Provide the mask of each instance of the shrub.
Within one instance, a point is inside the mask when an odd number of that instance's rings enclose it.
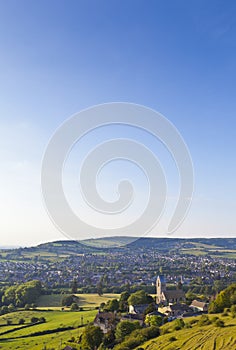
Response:
[[[228,316],[228,311],[227,313],[226,311],[222,313],[221,316],[224,317]]]
[[[20,318],[18,322],[19,325],[21,325],[25,323],[25,319],[21,318]]]
[[[30,309],[30,305],[29,304],[25,304],[24,308],[26,309],[24,310],[29,310]]]
[[[175,330],[179,330],[183,328],[184,328],[185,324],[183,320],[182,319],[178,319],[174,321],[174,328]]]
[[[154,326],[150,326],[152,327],[145,328],[141,330],[141,334],[145,337],[148,339],[146,340],[151,339],[157,337],[160,335],[160,331],[158,327]]]
[[[198,323],[199,326],[203,326],[211,324],[211,322],[208,316],[206,315],[202,315]]]
[[[31,323],[34,324],[38,322],[40,320],[36,317],[32,317],[31,319]]]
[[[192,328],[191,324],[189,323],[185,323],[185,328],[189,329]]]
[[[220,319],[219,319],[215,321],[214,325],[217,327],[224,327],[224,321]]]
[[[216,316],[212,318],[211,321],[213,323],[215,322],[220,318]]]
[[[234,319],[236,316],[236,305],[232,305],[230,309],[231,314]]]
[[[169,338],[170,339],[168,340],[172,342],[177,340],[176,337],[172,336]]]
[[[193,319],[189,321],[190,325],[192,325],[198,323],[198,320],[197,319]]]
[[[70,308],[71,311],[78,311],[79,309],[79,307],[77,303],[72,303],[71,307]]]

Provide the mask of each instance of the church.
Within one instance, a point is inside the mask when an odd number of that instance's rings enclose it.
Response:
[[[166,283],[164,276],[165,275],[160,275],[157,277],[156,286],[156,303],[159,304],[167,305],[177,303],[185,302],[186,300],[184,291],[181,289],[171,290],[167,290]]]

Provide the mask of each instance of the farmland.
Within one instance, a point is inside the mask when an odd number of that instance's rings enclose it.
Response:
[[[0,349],[33,349],[37,350],[46,349],[60,349],[61,345],[65,346],[72,337],[78,339],[85,325],[93,320],[97,310],[92,310],[90,311],[73,312],[67,311],[20,311],[8,314],[0,317]],[[30,321],[33,316],[38,318],[43,317],[47,320],[45,323],[32,325]],[[19,320],[23,318],[25,320],[25,324],[23,326],[19,326]],[[6,326],[8,320],[13,324]],[[75,343],[72,347],[76,347]]]
[[[89,309],[98,307],[101,303],[106,302],[110,299],[117,298],[119,298],[119,294],[104,294],[100,296],[97,294],[75,294],[79,299],[79,306],[83,308],[84,309]],[[64,295],[56,294],[54,295],[42,295],[38,300],[37,304],[39,309],[41,308],[46,309],[44,308],[57,309],[61,309],[61,300]]]

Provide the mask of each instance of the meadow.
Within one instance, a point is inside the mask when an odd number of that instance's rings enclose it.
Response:
[[[105,294],[101,296],[94,294],[76,294],[79,298],[79,304],[83,311],[72,312],[67,309],[61,310],[61,303],[62,295],[45,295],[40,297],[38,301],[38,306],[36,310],[25,310],[14,312],[0,316],[0,349],[9,349],[13,350],[18,349],[33,349],[37,350],[48,349],[62,349],[67,345],[73,345],[74,348],[81,349],[76,342],[79,338],[84,328],[88,323],[93,321],[99,306],[102,302],[106,302],[110,299],[120,297],[116,294]],[[31,317],[44,317],[47,321],[44,323],[31,325]],[[19,325],[19,319],[25,319],[25,324]],[[75,342],[68,341],[73,339]]]
[[[67,311],[44,311],[36,310],[34,311],[20,311],[8,314],[0,317],[0,349],[33,349],[37,350],[48,349],[60,349],[71,343],[67,342],[74,337],[77,341],[81,334],[84,326],[93,321],[96,314],[97,310],[75,312]],[[46,323],[36,324],[32,325],[30,321],[33,316],[38,318],[43,317],[46,319]],[[21,326],[17,324],[22,317],[25,321],[25,324]],[[13,323],[10,325],[4,326],[9,320]],[[72,347],[76,347],[75,343]]]
[[[119,299],[120,294],[104,294],[101,296],[97,295],[99,294],[94,294],[90,293],[92,294],[74,294],[79,297],[79,303],[78,301],[79,306],[85,309],[90,310],[88,309],[93,309],[100,306],[101,303],[106,302],[111,299],[117,298]],[[40,296],[37,302],[38,308],[39,309],[46,309],[44,308],[52,309],[56,310],[61,309],[61,302],[62,298],[67,294],[60,295],[62,294],[56,294],[51,295],[44,295]]]

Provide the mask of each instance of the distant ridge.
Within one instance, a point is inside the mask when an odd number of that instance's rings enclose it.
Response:
[[[201,255],[219,255],[223,256],[231,253],[231,258],[236,258],[236,238],[168,238],[162,237],[158,238],[152,237],[137,238],[133,237],[107,237],[105,238],[89,239],[81,241],[63,240],[39,244],[38,246],[21,248],[11,248],[6,251],[13,256],[21,255],[25,256],[36,255],[45,256],[49,253],[55,256],[71,256],[79,254],[85,254],[107,252],[114,250],[134,250],[138,251],[147,250],[153,250],[167,253],[171,251],[180,254],[194,254],[199,251]],[[6,252],[3,247],[0,251]]]

